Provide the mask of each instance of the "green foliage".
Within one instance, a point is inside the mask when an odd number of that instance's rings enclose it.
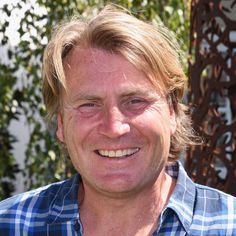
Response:
[[[94,14],[92,9],[98,8],[111,1],[91,0],[59,0],[55,1],[39,0],[33,3],[29,0],[22,0],[17,3],[4,5],[0,10],[1,19],[0,24],[0,38],[1,40],[0,51],[6,51],[6,59],[0,59],[0,95],[1,99],[0,108],[0,178],[1,185],[0,192],[0,199],[10,196],[14,188],[12,181],[19,169],[16,163],[17,156],[13,156],[12,151],[13,143],[17,141],[11,134],[9,130],[9,126],[12,121],[18,119],[20,115],[26,117],[30,138],[25,155],[25,169],[21,170],[26,178],[26,185],[28,189],[43,185],[69,177],[74,171],[69,161],[60,154],[59,147],[55,137],[54,129],[47,130],[44,120],[46,113],[42,100],[41,89],[41,71],[43,50],[48,41],[52,30],[59,22],[70,17],[75,14],[85,15]],[[144,20],[153,21],[162,21],[174,32],[181,41],[182,48],[187,52],[188,44],[189,13],[188,2],[183,0],[161,0],[157,1],[151,0],[119,0],[111,2],[127,7],[140,18]],[[18,32],[19,42],[12,46],[11,41],[7,33],[10,25],[10,20],[16,12],[23,12],[23,16],[19,23]]]
[[[11,76],[14,71],[10,68],[4,65],[0,65],[0,76],[1,80],[0,87],[0,95],[1,99],[0,106],[0,115],[1,113],[0,120],[0,167],[1,165],[0,172],[0,196],[8,197],[14,189],[12,182],[12,180],[15,180],[15,173],[19,172],[18,166],[16,165],[15,160],[11,152],[12,150],[12,144],[17,140],[8,132],[8,127],[11,121],[12,120],[17,119],[17,115],[15,105],[16,107],[16,93],[13,92],[11,88],[15,81],[15,78]]]

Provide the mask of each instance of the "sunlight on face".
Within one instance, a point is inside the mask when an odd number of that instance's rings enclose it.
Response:
[[[71,53],[65,61],[65,71],[69,93],[64,92],[63,99],[63,108],[58,117],[58,126],[57,135],[60,140],[66,144],[71,159],[75,167],[81,175],[86,186],[101,193],[111,194],[133,192],[140,191],[152,182],[157,180],[168,158],[170,143],[170,137],[175,130],[175,114],[170,109],[165,98],[161,96],[159,91],[153,86],[144,73],[140,71],[124,58],[115,54],[111,54],[99,49],[80,49]]]

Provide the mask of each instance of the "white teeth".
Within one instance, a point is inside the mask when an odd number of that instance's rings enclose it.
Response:
[[[116,156],[116,152],[114,151],[109,151],[108,154],[109,158],[110,157]]]
[[[98,152],[101,156],[113,158],[116,157],[125,157],[131,155],[135,153],[140,149],[138,148],[134,148],[132,149],[116,150],[117,151],[111,150],[112,151],[106,150],[98,150]]]
[[[115,153],[116,157],[119,157],[123,155],[123,152],[120,150],[116,151],[116,155]]]

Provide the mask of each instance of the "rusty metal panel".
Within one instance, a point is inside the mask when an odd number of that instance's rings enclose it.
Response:
[[[192,0],[191,5],[191,21],[190,44],[189,71],[189,104],[192,110],[192,114],[194,127],[197,132],[205,138],[202,146],[191,147],[187,154],[186,167],[188,173],[196,182],[217,188],[236,196],[236,96],[236,0],[231,1],[229,0],[222,1],[216,0],[211,1],[207,0]]]

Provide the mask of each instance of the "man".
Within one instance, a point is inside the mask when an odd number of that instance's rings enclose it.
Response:
[[[185,107],[180,104],[186,79],[179,60],[178,46],[171,39],[166,29],[160,26],[156,27],[138,20],[125,11],[108,5],[94,18],[87,22],[74,20],[59,27],[55,32],[45,51],[43,66],[44,70],[44,82],[43,93],[50,120],[57,116],[57,137],[66,147],[72,163],[79,174],[68,180],[25,193],[19,195],[4,201],[0,204],[0,235],[52,235],[119,236],[174,235],[236,235],[235,209],[236,205],[235,198],[213,189],[195,184],[187,176],[181,164],[177,161],[179,153],[189,144],[194,144],[189,118],[185,113]]]

